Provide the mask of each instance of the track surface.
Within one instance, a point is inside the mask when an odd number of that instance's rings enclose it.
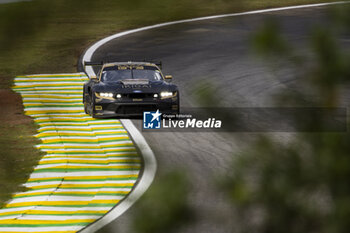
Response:
[[[281,24],[283,35],[295,46],[302,49],[307,47],[310,34],[310,29],[317,25],[326,27],[328,21],[327,8],[313,8],[284,11],[246,16],[225,18],[175,25],[133,34],[112,41],[104,45],[94,54],[92,61],[107,60],[122,61],[150,59],[162,60],[164,65],[163,70],[164,74],[172,74],[174,78],[173,82],[178,85],[181,92],[181,107],[198,107],[197,95],[201,90],[194,88],[203,80],[211,80],[215,84],[215,88],[222,101],[221,106],[232,107],[263,107],[274,106],[271,96],[283,90],[294,90],[298,89],[291,70],[285,69],[276,75],[272,75],[268,67],[252,55],[250,48],[250,38],[268,17],[276,18]],[[254,134],[234,133],[169,133],[143,132],[144,136],[156,155],[159,166],[157,177],[161,177],[165,173],[175,167],[185,168],[189,176],[192,187],[189,198],[197,216],[197,222],[186,228],[180,232],[205,232],[212,233],[231,232],[234,227],[225,198],[215,187],[213,180],[217,175],[229,172],[229,163],[233,153],[242,149],[245,143],[253,138]],[[100,232],[128,232],[128,226],[134,209],[132,208],[125,214],[109,225],[103,228]],[[134,120],[134,124],[140,129],[140,120]],[[349,48],[349,38],[342,42]],[[278,134],[287,139],[291,134]]]

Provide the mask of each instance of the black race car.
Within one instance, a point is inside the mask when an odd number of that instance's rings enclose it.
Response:
[[[101,65],[102,67],[96,77],[90,77],[90,80],[84,84],[83,93],[83,100],[85,112],[95,118],[101,118],[127,116],[142,116],[144,111],[158,111],[164,114],[179,114],[179,92],[176,85],[169,83],[172,78],[170,75],[164,76],[160,70],[161,64],[145,62],[123,62],[99,64],[89,62],[84,65]]]

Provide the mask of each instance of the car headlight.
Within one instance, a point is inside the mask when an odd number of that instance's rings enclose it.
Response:
[[[165,91],[160,93],[161,98],[169,98],[174,96],[175,92],[174,93],[172,92]]]
[[[102,92],[98,94],[102,97],[107,97],[112,98],[113,97],[113,93],[108,93]]]

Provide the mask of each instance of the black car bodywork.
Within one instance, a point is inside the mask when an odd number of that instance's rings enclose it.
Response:
[[[123,63],[111,63],[103,64],[101,69],[98,73],[96,77],[90,77],[90,80],[84,84],[83,93],[83,100],[85,112],[95,118],[119,117],[130,116],[142,116],[144,111],[154,111],[158,110],[164,114],[179,114],[179,92],[176,85],[169,83],[172,77],[163,75],[158,65],[153,63],[141,62],[125,62]]]

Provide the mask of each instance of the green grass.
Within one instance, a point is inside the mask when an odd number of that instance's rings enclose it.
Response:
[[[39,151],[32,147],[39,142],[32,136],[35,132],[33,125],[29,123],[24,124],[10,125],[0,124],[0,145],[1,149],[0,166],[0,206],[6,201],[10,199],[12,193],[25,190],[25,188],[20,186],[21,184],[25,183],[28,175],[32,172],[32,168],[35,166],[40,155]]]
[[[36,0],[29,2],[23,2],[0,5],[0,89],[9,89],[13,83],[13,78],[18,75],[42,73],[76,72],[78,59],[85,49],[94,42],[109,35],[128,29],[169,21],[203,16],[282,6],[311,3],[326,2],[331,1],[313,0],[287,0],[283,1],[275,0],[182,0],[139,0],[127,1],[117,0],[113,1],[109,0]],[[34,140],[30,137],[35,131],[35,124],[27,123],[19,125],[9,124],[5,121],[0,122],[1,166],[0,187],[4,187],[1,192],[1,202],[7,199],[11,193],[19,190],[19,184],[23,183],[40,157],[39,152],[33,148]]]

